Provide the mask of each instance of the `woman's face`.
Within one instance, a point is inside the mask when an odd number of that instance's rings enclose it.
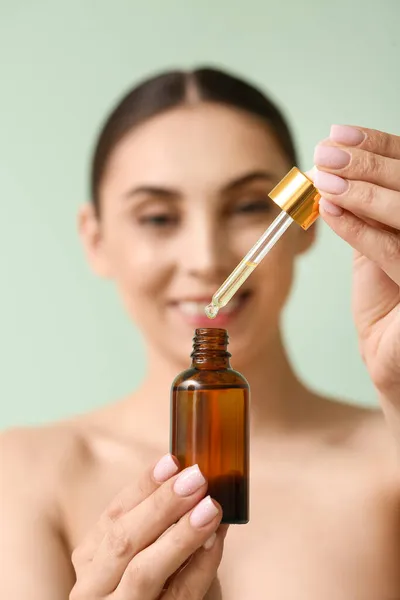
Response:
[[[182,364],[187,364],[195,327],[222,327],[228,330],[234,365],[242,364],[264,348],[277,331],[280,314],[291,285],[294,258],[310,244],[313,235],[293,225],[214,321],[205,318],[204,308],[220,285],[279,213],[267,194],[291,167],[273,135],[261,121],[243,112],[212,103],[200,103],[193,106],[183,106],[154,117],[128,134],[112,153],[100,189],[101,215],[99,223],[88,206],[81,213],[81,229],[91,262],[97,272],[112,278],[118,287],[130,315],[141,330],[150,346]]]

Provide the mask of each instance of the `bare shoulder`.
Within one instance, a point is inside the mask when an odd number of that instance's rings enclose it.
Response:
[[[382,411],[377,407],[367,407],[329,399],[324,399],[324,421],[329,423],[328,438],[331,444],[362,458],[366,458],[371,465],[377,464],[381,469],[385,464],[389,468],[397,465],[396,450],[393,437],[387,425]]]
[[[395,442],[393,435],[388,426],[382,411],[377,408],[375,409],[360,409],[355,428],[349,442],[354,449],[358,450],[369,457],[369,459],[377,462],[382,466],[387,465],[388,467],[393,466],[398,469],[398,461]]]
[[[2,465],[2,473],[14,480],[19,479],[24,487],[29,487],[32,494],[36,489],[48,489],[52,484],[52,479],[57,473],[65,458],[77,444],[78,436],[76,431],[71,425],[61,423],[38,427],[22,427],[10,429],[0,433],[0,458]]]
[[[4,569],[0,584],[0,597],[40,598],[43,600],[65,598],[73,584],[74,577],[68,550],[65,544],[60,519],[59,489],[60,473],[64,462],[75,442],[71,428],[61,424],[56,426],[16,428],[3,432],[0,436],[0,495],[1,499],[0,526],[2,533],[0,537],[0,561]]]
[[[134,450],[134,440],[124,440],[114,431],[112,426],[106,426],[100,410],[73,419],[51,423],[42,426],[14,428],[0,433],[0,450],[1,472],[9,482],[18,483],[18,490],[26,488],[30,495],[49,499],[49,508],[55,511],[69,485],[74,485],[81,477],[86,477],[93,471],[104,468],[108,462],[122,464],[127,455],[137,454]],[[108,408],[108,423],[113,423],[113,410]]]

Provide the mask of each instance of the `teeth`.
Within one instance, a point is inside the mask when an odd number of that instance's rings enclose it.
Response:
[[[180,302],[178,305],[181,311],[185,314],[189,316],[195,316],[204,314],[204,307],[203,303],[191,302],[187,301],[189,302]]]
[[[181,312],[189,316],[204,316],[205,303],[199,302],[186,301],[178,303],[178,306]],[[228,305],[220,310],[220,314],[229,314],[233,312],[240,304],[240,299],[234,298],[228,304]]]

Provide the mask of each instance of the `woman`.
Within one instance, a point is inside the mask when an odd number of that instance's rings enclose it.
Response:
[[[97,143],[92,168],[92,203],[81,209],[79,227],[87,258],[96,274],[114,280],[128,312],[143,332],[148,354],[148,370],[140,388],[129,397],[96,412],[39,429],[22,429],[2,435],[3,487],[1,596],[12,599],[134,600],[219,598],[374,599],[400,597],[398,508],[399,488],[396,442],[400,442],[399,248],[400,138],[366,129],[334,126],[329,138],[316,147],[314,181],[322,194],[321,215],[331,228],[357,250],[354,266],[354,311],[361,351],[395,438],[391,436],[380,413],[316,396],[299,381],[287,359],[280,332],[281,313],[290,290],[296,257],[312,246],[315,227],[307,232],[292,226],[213,325],[229,329],[233,365],[249,379],[252,392],[251,522],[229,530],[219,570],[227,528],[220,526],[221,508],[207,496],[207,484],[197,466],[181,472],[175,459],[168,455],[169,387],[177,373],[188,366],[194,327],[207,324],[202,310],[214,292],[278,212],[266,194],[297,161],[289,130],[279,111],[262,94],[244,82],[216,70],[204,69],[188,73],[170,72],[145,82],[130,92],[108,118]]]

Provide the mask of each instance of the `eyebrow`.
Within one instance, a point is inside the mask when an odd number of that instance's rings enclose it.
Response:
[[[229,182],[224,186],[223,191],[226,192],[232,191],[242,186],[252,182],[256,180],[263,180],[272,182],[278,180],[278,175],[268,171],[261,170],[257,170],[245,174]]]
[[[145,186],[140,186],[132,189],[128,191],[125,195],[126,198],[130,198],[136,195],[143,194],[158,196],[162,197],[169,198],[175,197],[180,195],[179,191],[172,189],[159,186],[147,185],[143,185]]]
[[[232,191],[242,186],[257,180],[262,180],[271,182],[277,180],[278,176],[272,172],[261,170],[255,170],[257,171],[252,171],[230,181],[223,186],[222,191],[224,193]],[[136,195],[144,194],[162,197],[167,199],[181,196],[179,190],[160,186],[144,185],[129,190],[125,195],[126,198],[131,198]]]

